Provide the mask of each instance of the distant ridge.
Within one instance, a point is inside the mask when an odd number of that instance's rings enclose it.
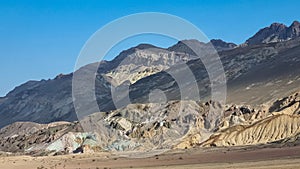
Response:
[[[294,21],[289,27],[281,23],[274,23],[269,26],[259,30],[257,33],[246,41],[245,44],[249,45],[253,45],[267,43],[279,42],[288,40],[293,39],[300,36],[300,24],[298,21]]]

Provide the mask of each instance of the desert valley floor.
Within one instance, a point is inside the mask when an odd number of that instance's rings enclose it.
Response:
[[[105,153],[69,155],[61,156],[34,157],[24,156],[20,156],[0,157],[0,168],[3,169],[60,169],[99,169],[132,168],[136,168],[140,169],[144,168],[151,169],[151,168],[176,169],[182,168],[186,169],[211,168],[233,168],[278,169],[293,169],[300,168],[299,164],[300,162],[300,145],[295,146],[285,147],[258,147],[241,147],[219,148],[197,148],[186,150],[180,150],[169,152],[151,157],[138,159],[121,157],[115,154]]]

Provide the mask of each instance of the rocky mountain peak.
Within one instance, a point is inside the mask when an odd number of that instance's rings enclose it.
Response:
[[[226,42],[220,39],[213,39],[209,42],[216,48],[217,51],[224,50],[226,50],[234,48],[238,45],[235,44],[230,42]]]
[[[284,41],[288,40],[293,39],[300,36],[300,24],[298,21],[294,21],[289,27],[281,23],[273,23],[268,27],[261,29],[253,36],[246,41],[246,44],[249,45],[254,45],[266,43],[271,43]]]
[[[134,49],[138,49],[142,50],[152,48],[160,48],[153,45],[144,43],[142,43],[140,44],[135,47],[134,48]]]
[[[291,26],[299,26],[300,24],[300,22],[298,21],[294,21]]]
[[[292,38],[297,37],[299,37],[300,35],[300,22],[296,21],[294,21],[288,29],[288,33],[290,34]]]
[[[125,57],[131,54],[132,54],[138,50],[143,50],[151,48],[160,48],[153,45],[144,43],[141,44],[140,44],[136,46],[123,51],[115,58],[115,60],[119,60],[117,59],[123,60],[124,58]]]
[[[275,31],[280,31],[285,29],[286,27],[287,29],[287,26],[281,23],[275,23],[277,22],[273,23],[270,25],[271,26],[264,28],[267,29],[271,29]]]
[[[211,46],[212,45],[216,50],[217,51],[227,50],[235,48],[237,45],[233,43],[222,41],[224,40],[218,39],[213,39],[211,40],[207,43],[201,42],[195,39],[190,39],[188,40],[184,40],[180,41],[176,44],[168,49],[168,50],[181,52],[185,52],[190,54],[195,55],[193,51],[187,46],[187,44],[192,45],[196,45],[201,48],[210,48]]]
[[[198,41],[199,40],[193,39],[189,39],[191,40],[185,40],[177,41],[179,42],[174,45],[168,48],[169,51],[173,51],[177,52],[188,53],[192,55],[196,55],[192,49],[189,48],[187,44],[191,45],[192,44],[199,44],[201,43],[203,45],[205,44]]]

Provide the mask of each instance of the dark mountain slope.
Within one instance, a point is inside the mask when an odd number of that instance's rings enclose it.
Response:
[[[210,93],[210,83],[207,72],[201,60],[194,56],[194,52],[187,47],[183,42],[190,42],[191,44],[198,45],[198,49],[203,51],[202,56],[209,58],[211,54],[205,49],[210,49],[210,45],[192,40],[188,41],[184,40],[167,49],[159,48],[151,45],[145,44],[140,45],[122,52],[113,61],[102,61],[98,69],[95,85],[96,91],[88,91],[82,88],[81,95],[88,95],[87,93],[96,93],[97,102],[101,111],[108,111],[116,109],[111,98],[111,85],[121,91],[129,87],[130,89],[130,98],[132,103],[142,103],[149,102],[149,93],[155,89],[159,89],[166,94],[167,100],[172,100],[181,99],[180,91],[177,82],[168,74],[177,71],[183,67],[179,65],[187,63],[187,66],[191,69],[200,93],[201,99],[209,99]],[[249,45],[244,47],[218,40],[212,40],[211,42],[218,51],[225,71],[228,82],[228,98],[229,102],[236,103],[246,102],[250,104],[259,104],[269,99],[275,98],[283,92],[290,92],[299,88],[299,52],[300,41],[298,37],[298,22],[294,22],[289,28],[277,25],[275,32],[286,31],[289,38],[282,42],[266,43],[258,43],[253,41]],[[55,121],[73,121],[77,119],[73,104],[72,93],[72,80],[73,74],[61,75],[52,80],[30,81],[16,88],[4,97],[0,98],[0,128],[8,124],[18,121],[30,121],[42,123],[47,123]],[[194,82],[186,81],[182,90],[186,90],[190,95],[182,99],[195,99],[195,92],[191,87]],[[89,74],[94,74],[90,71],[97,69],[98,63],[94,63],[83,67],[76,73]],[[80,106],[87,115],[99,110],[93,108],[88,104]],[[83,84],[90,80],[88,79],[82,79]],[[264,38],[270,34],[265,34]]]

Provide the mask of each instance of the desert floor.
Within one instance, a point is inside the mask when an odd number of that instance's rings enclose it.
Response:
[[[300,169],[300,146],[295,146],[293,147],[258,148],[248,147],[224,148],[215,148],[211,149],[202,148],[172,151],[146,158],[126,158],[119,155],[107,153],[84,154],[57,156],[38,157],[22,156],[0,157],[0,169],[78,169],[95,169],[136,168],[140,169],[145,168],[149,169],[153,168],[174,169],[201,169],[234,168],[273,169]]]

